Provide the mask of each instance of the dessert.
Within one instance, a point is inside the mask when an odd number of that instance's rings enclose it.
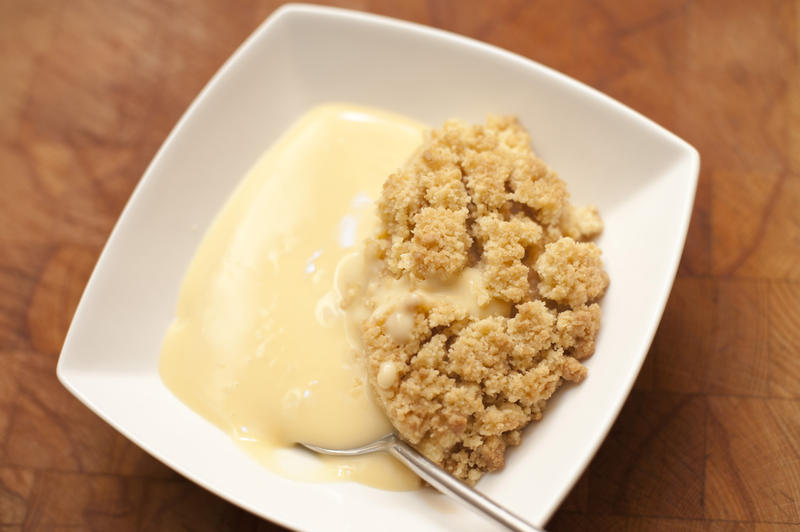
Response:
[[[470,483],[503,466],[506,447],[519,444],[522,430],[530,421],[540,419],[546,402],[563,381],[580,382],[587,374],[581,361],[593,353],[601,312],[597,302],[609,283],[596,245],[590,241],[602,231],[602,222],[595,208],[570,205],[565,183],[531,151],[529,135],[513,117],[490,117],[485,127],[452,120],[431,133],[410,163],[387,178],[378,205],[381,226],[365,245],[362,262],[339,277],[341,303],[361,337],[368,378],[386,414],[400,435],[433,461]]]
[[[164,340],[159,369],[163,382],[187,405],[226,432],[252,456],[278,474],[301,480],[351,480],[387,489],[412,489],[419,486],[418,478],[386,454],[347,458],[319,457],[296,451],[295,444],[302,441],[333,448],[355,447],[394,430],[436,462],[470,483],[503,465],[506,446],[519,443],[523,426],[541,416],[545,403],[563,380],[580,381],[587,371],[580,361],[592,354],[600,320],[599,300],[608,284],[597,246],[589,241],[603,229],[597,209],[570,205],[565,183],[531,152],[529,137],[515,119],[492,117],[486,126],[469,126],[454,120],[423,138],[424,126],[401,116],[356,106],[326,104],[309,110],[253,166],[220,211],[200,244],[181,287],[177,315]]]

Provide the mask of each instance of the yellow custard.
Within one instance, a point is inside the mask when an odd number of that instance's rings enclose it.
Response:
[[[403,165],[421,143],[424,127],[410,119],[375,110],[345,105],[322,105],[307,112],[266,152],[245,177],[210,227],[188,270],[180,292],[177,315],[166,336],[161,353],[160,374],[166,385],[187,405],[225,431],[263,464],[284,476],[304,480],[351,480],[387,489],[413,489],[419,485],[418,478],[386,454],[344,459],[312,456],[293,448],[296,442],[305,441],[329,447],[345,447],[361,445],[393,430],[371,394],[352,334],[348,335],[334,280],[337,265],[375,229],[374,201],[385,177]]]

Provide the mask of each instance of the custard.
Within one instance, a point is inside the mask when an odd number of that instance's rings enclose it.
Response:
[[[184,403],[226,432],[268,468],[288,477],[306,480],[352,480],[388,489],[413,489],[420,483],[415,476],[387,455],[374,455],[355,459],[321,458],[292,448],[296,442],[305,441],[334,448],[360,445],[393,430],[371,393],[360,358],[348,338],[333,278],[340,259],[358,249],[376,224],[374,201],[386,176],[404,164],[422,141],[423,126],[411,120],[385,112],[346,105],[324,105],[307,111],[255,164],[216,217],[193,258],[180,291],[177,315],[165,338],[160,361],[161,379]]]

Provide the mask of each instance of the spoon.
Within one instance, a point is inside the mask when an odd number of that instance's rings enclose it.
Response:
[[[444,494],[450,496],[505,527],[513,531],[522,532],[544,532],[543,529],[537,528],[454,477],[444,470],[426,458],[416,450],[393,434],[389,434],[377,440],[360,447],[349,449],[331,449],[301,442],[302,446],[317,453],[335,456],[357,456],[382,451],[387,452],[402,462],[420,477]]]

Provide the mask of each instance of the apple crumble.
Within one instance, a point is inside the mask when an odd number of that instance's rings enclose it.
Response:
[[[581,362],[593,353],[602,313],[597,302],[609,285],[598,247],[590,241],[602,231],[602,222],[596,208],[570,205],[565,182],[532,152],[529,136],[515,118],[490,116],[485,127],[451,120],[430,135],[406,167],[387,178],[379,202],[380,228],[365,246],[365,280],[361,287],[351,288],[341,302],[344,309],[359,304],[366,309],[359,321],[368,378],[378,399],[398,433],[430,459],[469,483],[503,466],[506,447],[520,443],[522,429],[531,421],[540,419],[546,402],[564,380],[580,383],[588,371]]]

